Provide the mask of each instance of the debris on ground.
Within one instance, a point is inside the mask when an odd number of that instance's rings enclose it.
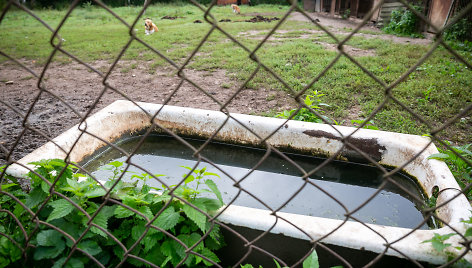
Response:
[[[202,21],[200,20],[196,20],[192,23],[202,23]]]
[[[218,22],[231,22],[231,20],[229,19],[222,19]]]
[[[186,17],[171,16],[167,16],[167,15],[163,17],[160,19],[165,19],[174,20],[178,18],[184,18]]]
[[[273,21],[280,20],[280,18],[276,17],[271,18],[258,15],[248,20],[246,20],[246,22],[250,22],[254,23],[259,22],[269,22]]]

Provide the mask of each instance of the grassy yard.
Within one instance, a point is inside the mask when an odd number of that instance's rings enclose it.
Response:
[[[441,46],[404,81],[391,90],[392,95],[420,116],[434,128],[441,125],[472,103],[472,72]],[[337,41],[308,22],[286,20],[273,37],[256,52],[257,57],[283,79],[297,92],[306,86],[336,58],[337,52],[327,48]],[[343,55],[306,93],[310,94],[314,90],[324,93],[323,102],[329,104],[325,109],[326,114],[342,125],[352,125],[351,119],[365,119],[385,100],[384,88]],[[129,28],[102,8],[84,6],[74,10],[59,32],[64,41],[63,49],[87,62],[115,60],[122,48],[129,40]],[[145,37],[142,17],[138,21],[135,29],[137,36],[178,64],[183,63],[212,27],[204,20],[202,11],[191,5],[158,5],[150,6],[144,17],[151,17],[159,27],[159,33]],[[387,85],[393,83],[428,51],[432,45],[398,43],[382,39],[382,33],[363,31],[367,35],[356,35],[346,44],[356,51],[369,52],[370,55],[354,55],[355,59]],[[51,32],[23,11],[8,12],[0,27],[0,50],[14,57],[42,64],[46,61],[52,50],[50,43]],[[210,71],[223,68],[235,83],[242,84],[258,65],[248,58],[249,53],[215,29],[186,68]],[[211,13],[217,21],[228,18],[233,22],[218,22],[218,25],[251,50],[256,48],[263,38],[278,22],[249,23],[244,21],[252,17],[234,15],[228,7],[215,7]],[[382,130],[423,135],[431,130],[394,101],[390,100],[374,117],[375,125]],[[460,144],[471,143],[472,116],[470,112],[440,133],[441,138]],[[169,64],[139,42],[133,41],[121,60],[139,60],[151,65],[150,72]],[[250,89],[270,88],[290,91],[267,72],[262,70],[246,85]],[[268,17],[281,17],[290,7],[284,6],[259,5],[252,7],[244,7],[244,13],[260,13]],[[67,11],[44,10],[34,12],[53,28],[57,27]],[[131,26],[139,12],[140,7],[123,7],[112,10]],[[336,37],[341,39],[352,29],[329,29],[334,31]],[[71,59],[59,53],[54,59],[65,64]],[[457,51],[471,63],[472,56],[469,51]],[[178,16],[176,20],[164,20],[163,16]],[[280,111],[267,111],[264,115],[273,116]],[[204,23],[193,23],[199,19]],[[3,63],[7,58],[0,58]]]

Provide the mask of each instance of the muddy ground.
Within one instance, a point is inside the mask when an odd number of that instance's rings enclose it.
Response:
[[[160,68],[154,73],[149,73],[149,66],[144,62],[122,62],[110,76],[107,82],[119,92],[104,87],[101,77],[84,66],[73,62],[66,64],[53,63],[47,70],[43,82],[45,87],[49,92],[38,90],[38,79],[30,73],[10,61],[0,64],[0,165],[5,164],[7,159],[17,160],[76,124],[88,112],[93,113],[119,99],[125,99],[125,96],[135,101],[158,103],[164,103],[182,80],[175,75],[175,69]],[[231,80],[225,70],[209,72],[186,70],[185,75],[208,92],[207,95],[186,81],[167,104],[173,105],[216,110],[220,110],[220,103],[226,103],[239,88],[242,82]],[[279,111],[292,108],[297,104],[286,92],[262,88],[257,90],[244,89],[228,104],[228,110],[235,113],[256,114],[271,111]],[[311,15],[320,20],[321,24],[338,31],[347,28],[354,28],[358,21],[334,19],[319,15]],[[41,74],[43,66],[36,66],[33,61],[23,61],[21,62],[32,69],[37,75]],[[110,63],[103,61],[91,63],[94,68],[104,71],[109,69]],[[429,40],[388,37],[397,42],[429,42]],[[297,12],[290,19],[299,20],[307,20]],[[33,107],[25,121],[25,114]],[[364,28],[375,31],[376,29],[370,26]],[[135,69],[129,68],[130,65],[137,65]]]

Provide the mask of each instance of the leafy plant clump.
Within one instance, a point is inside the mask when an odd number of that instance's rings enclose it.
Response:
[[[347,19],[349,18],[351,13],[350,9],[346,9],[343,14],[342,17],[342,19]]]
[[[453,244],[445,242],[450,238],[459,234],[455,233],[442,234],[434,233],[434,235],[431,239],[423,241],[422,243],[431,243],[431,246],[439,253],[443,253],[447,255],[448,261],[452,261],[453,259],[457,258],[457,254],[449,250],[452,245]],[[463,258],[460,259],[453,264],[452,263],[452,267],[472,267],[472,264]],[[472,227],[469,227],[468,227],[463,235],[466,239],[470,239],[472,236]],[[471,226],[472,222],[472,216],[467,220],[463,220],[462,222]],[[457,250],[461,250],[464,249],[460,246],[456,246],[458,247],[453,247]]]
[[[440,160],[445,162],[448,166],[455,178],[461,188],[465,188],[468,184],[472,182],[472,165],[468,164],[472,162],[472,144],[467,144],[462,146],[451,146],[452,150],[439,148],[440,153],[431,155],[427,158],[431,159],[435,159]],[[472,200],[472,192],[465,193],[469,200]]]
[[[419,24],[420,20],[411,10],[407,9],[406,10],[398,9],[393,11],[392,10],[390,22],[382,29],[386,33],[393,34],[402,36],[421,37],[423,36],[419,32]],[[417,6],[413,6],[414,9],[421,12],[421,7]]]
[[[321,97],[325,95],[320,92],[315,90],[312,95],[307,95],[304,101],[305,107],[302,108],[297,112],[298,109],[286,110],[281,112],[276,115],[276,117],[280,118],[296,120],[308,122],[323,123],[325,122],[310,110],[311,109],[319,113],[321,117],[327,121],[337,123],[331,119],[326,116],[320,114],[324,113],[323,109],[322,111],[322,106],[328,107],[329,105],[321,101]]]
[[[462,18],[448,28],[444,31],[444,38],[445,40],[454,41],[472,41],[472,21],[471,21],[466,18]]]
[[[5,235],[0,236],[0,267],[14,266],[33,267],[71,267],[82,267],[96,264],[92,257],[106,267],[115,266],[122,262],[126,252],[126,264],[139,267],[146,265],[138,257],[161,267],[173,267],[179,264],[186,267],[201,266],[211,266],[220,261],[214,252],[225,244],[218,225],[210,223],[204,213],[217,210],[223,205],[221,194],[212,180],[205,178],[218,175],[201,170],[194,170],[187,176],[183,185],[179,187],[163,187],[158,194],[145,184],[140,188],[136,187],[137,183],[117,182],[116,177],[122,163],[113,161],[110,166],[114,173],[114,178],[106,182],[103,187],[91,178],[78,172],[76,167],[58,159],[33,162],[36,167],[35,171],[28,174],[31,181],[31,190],[27,192],[23,191],[11,176],[12,183],[2,185],[0,200],[0,232]],[[196,179],[200,188],[206,185],[206,189],[193,189],[186,184]],[[145,173],[132,176],[138,179],[145,180],[154,176]],[[111,201],[101,204],[110,188]],[[204,192],[214,194],[216,199],[200,196]],[[111,233],[121,244],[110,237]],[[77,251],[70,254],[75,246]],[[54,190],[50,190],[55,180]],[[20,223],[24,230],[19,228]]]

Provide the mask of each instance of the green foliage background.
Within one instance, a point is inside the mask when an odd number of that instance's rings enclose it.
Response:
[[[36,9],[40,8],[57,9],[63,9],[68,8],[72,1],[73,0],[36,0],[32,1],[28,0],[26,4],[29,8],[33,8]],[[102,0],[102,2],[111,7],[135,6],[141,6],[144,4],[144,0]],[[287,0],[252,0],[251,5],[266,4],[289,5],[291,3]],[[191,1],[180,0],[152,0],[151,4],[161,3],[176,4],[180,3],[187,4]],[[196,0],[202,4],[210,4],[213,0]],[[0,9],[2,9],[6,4],[8,0],[0,0]],[[93,4],[91,0],[83,0],[80,4],[85,5],[90,2]],[[301,2],[301,0],[298,1]]]

